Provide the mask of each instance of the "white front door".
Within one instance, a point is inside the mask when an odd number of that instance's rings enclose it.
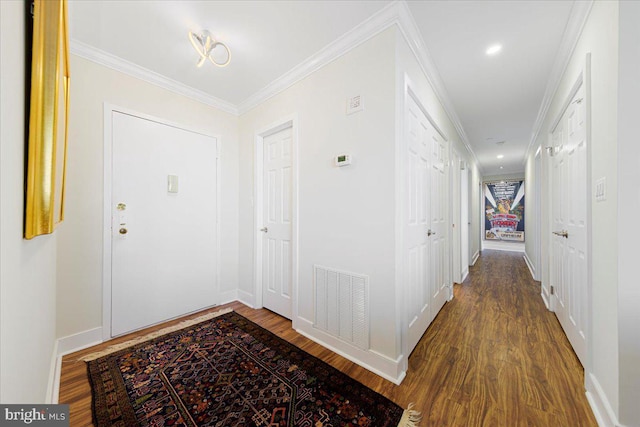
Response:
[[[587,314],[587,288],[589,280],[588,272],[587,231],[587,149],[586,126],[586,107],[584,86],[580,86],[552,135],[552,139],[556,152],[553,163],[553,214],[552,229],[553,237],[552,264],[553,306],[557,316],[576,354],[584,366],[586,362],[587,346],[586,340]]]
[[[111,275],[111,336],[116,336],[217,304],[217,142],[215,138],[131,115],[112,111]]]
[[[431,136],[430,147],[430,227],[428,232],[430,245],[431,277],[432,282],[431,288],[431,319],[435,317],[449,297],[449,256],[447,244],[448,240],[449,222],[447,211],[449,192],[447,180],[447,143],[438,132],[434,131]]]
[[[261,230],[263,235],[262,242],[263,247],[262,256],[262,286],[263,306],[287,318],[291,319],[292,289],[292,183],[293,176],[292,169],[292,126],[263,138],[263,224]]]
[[[405,190],[404,213],[404,239],[405,243],[404,252],[405,267],[406,301],[405,305],[408,324],[408,354],[412,351],[426,330],[432,319],[430,307],[430,271],[429,238],[428,234],[429,226],[429,158],[432,133],[431,125],[426,117],[413,98],[409,96],[407,102],[407,108],[405,120],[405,153],[404,160],[405,164],[404,185]]]

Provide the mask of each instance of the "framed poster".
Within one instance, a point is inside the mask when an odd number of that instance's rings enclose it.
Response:
[[[69,62],[66,0],[34,0],[33,5],[33,22],[29,111],[25,211],[25,224],[24,237],[30,239],[39,235],[52,233],[54,229],[64,218],[63,208],[64,196],[69,95]]]
[[[485,240],[515,241],[522,242],[525,240],[524,232],[525,220],[525,204],[524,181],[520,180],[513,181],[503,181],[484,184],[485,202]]]

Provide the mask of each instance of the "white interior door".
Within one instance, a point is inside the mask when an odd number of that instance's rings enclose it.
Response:
[[[451,182],[450,197],[452,208],[452,257],[452,261],[453,281],[457,283],[461,283],[461,274],[462,270],[461,265],[461,251],[462,245],[461,240],[462,236],[461,231],[461,189],[459,168],[460,162],[460,157],[456,151],[452,149],[451,174]]]
[[[460,226],[461,258],[460,265],[461,263],[460,283],[464,280],[468,274],[469,262],[469,228],[470,224],[469,219],[469,180],[468,169],[465,165],[464,169],[460,170],[461,195],[460,216]]]
[[[587,317],[588,256],[587,247],[587,156],[586,115],[584,86],[581,86],[572,100],[552,136],[553,142],[557,152],[554,157],[553,168],[553,222],[552,226],[553,238],[552,282],[554,293],[552,298],[555,312],[566,334],[582,364],[585,365],[587,349],[586,337]]]
[[[210,306],[217,304],[217,142],[215,138],[134,116],[113,111],[112,116],[112,179],[111,306],[111,336],[115,336]]]
[[[447,145],[445,140],[438,132],[434,131],[431,136],[430,163],[430,227],[428,231],[430,246],[430,267],[432,284],[431,288],[431,319],[435,317],[449,297],[449,261],[447,244],[448,240],[449,222],[447,211],[449,192],[447,180]]]
[[[408,353],[413,350],[426,330],[432,319],[430,308],[430,289],[429,238],[428,234],[429,226],[429,165],[430,145],[432,137],[431,125],[426,117],[413,98],[408,96],[405,123],[406,132],[405,139],[405,168],[404,235],[405,249],[404,247],[406,296],[406,308],[408,324]]]
[[[261,228],[263,249],[262,254],[262,286],[263,306],[287,318],[291,319],[292,254],[292,126],[263,138],[263,227]]]

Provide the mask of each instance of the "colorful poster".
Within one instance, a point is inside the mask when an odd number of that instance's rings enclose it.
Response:
[[[525,200],[524,195],[524,181],[519,180],[515,181],[504,181],[484,184],[485,198],[485,240],[491,240],[514,241],[524,242],[524,204]]]

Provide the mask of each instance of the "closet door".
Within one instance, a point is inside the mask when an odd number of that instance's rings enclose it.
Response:
[[[576,354],[584,366],[587,352],[587,291],[589,270],[587,244],[587,154],[585,93],[583,85],[575,95],[552,134],[552,138],[554,149],[552,183],[552,253],[551,268],[552,306]]]

